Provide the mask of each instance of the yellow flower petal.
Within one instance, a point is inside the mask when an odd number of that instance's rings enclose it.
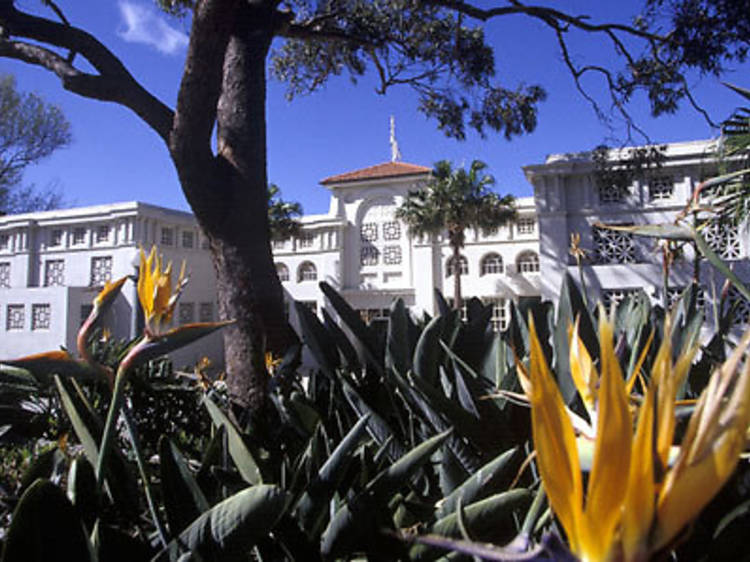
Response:
[[[557,385],[550,372],[540,346],[533,319],[529,315],[530,345],[530,378],[531,386],[529,396],[532,407],[532,433],[537,456],[537,463],[550,504],[565,530],[573,552],[579,553],[579,524],[582,514],[583,497],[582,480],[578,457],[574,432]]]
[[[749,330],[732,354],[718,370],[714,372],[702,394],[688,426],[681,448],[680,454],[673,469],[669,472],[659,495],[656,529],[653,548],[658,549],[668,545],[686,524],[696,517],[699,513],[724,484],[734,470],[745,445],[745,434],[750,421],[750,360],[746,362],[743,371],[738,375],[738,366],[750,341]]]
[[[625,560],[647,560],[649,535],[654,517],[656,489],[654,479],[654,443],[655,385],[652,381],[651,387],[647,390],[643,403],[640,408],[638,421],[629,470],[627,493],[625,499],[622,523],[622,543]]]
[[[598,397],[598,417],[594,460],[587,492],[583,534],[581,548],[587,560],[604,560],[613,540],[620,518],[622,505],[627,489],[627,478],[623,477],[623,468],[630,465],[632,426],[623,376],[613,346],[613,325],[603,314],[600,323],[601,375]]]
[[[569,361],[572,378],[580,396],[588,412],[590,419],[593,419],[595,407],[595,393],[598,382],[598,377],[589,353],[579,336],[579,317],[577,317],[574,327],[569,327]]]

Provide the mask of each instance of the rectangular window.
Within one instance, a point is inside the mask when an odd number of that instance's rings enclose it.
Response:
[[[742,256],[740,230],[737,224],[731,219],[713,219],[705,222],[702,231],[702,235],[712,250],[718,254],[722,259],[731,261],[740,259]]]
[[[45,272],[44,285],[49,287],[52,286],[64,286],[64,268],[65,262],[61,259],[59,260],[46,260],[45,265]]]
[[[172,228],[162,227],[161,230],[161,234],[160,241],[161,245],[168,246],[172,246],[174,242],[174,232]]]
[[[213,302],[201,302],[199,306],[199,322],[212,322],[214,318],[213,309]]]
[[[63,244],[63,229],[52,229],[50,236],[50,246],[57,247]]]
[[[276,239],[272,241],[272,245],[273,249],[282,249],[285,247],[286,243],[286,239]]]
[[[663,176],[659,177],[656,177],[649,180],[649,197],[651,201],[655,201],[669,199],[672,197],[674,190],[674,182],[672,178],[667,176]]]
[[[109,241],[110,235],[110,225],[101,225],[97,227],[96,234],[96,242],[101,243]]]
[[[508,302],[504,299],[501,298],[497,299],[487,299],[483,304],[492,306],[492,315],[490,319],[490,323],[494,332],[500,332],[506,329],[508,322]]]
[[[299,238],[299,248],[312,248],[313,244],[314,237],[312,233],[303,233]]]
[[[10,288],[10,262],[0,262],[0,287],[5,288]]]
[[[93,287],[103,287],[106,282],[111,281],[112,275],[112,256],[102,256],[100,257],[93,257],[91,260],[91,266],[90,285]]]
[[[179,324],[188,324],[194,322],[195,314],[195,307],[194,303],[188,302],[183,303],[179,303],[178,308],[178,316]]]
[[[533,218],[519,218],[517,222],[517,230],[519,234],[532,234],[535,232],[536,224],[536,220]]]
[[[599,195],[599,201],[601,204],[618,203],[623,201],[628,191],[625,187],[615,184],[610,184],[608,185],[600,185],[598,189]]]
[[[77,227],[73,229],[72,240],[72,244],[75,246],[85,245],[86,241],[86,229],[82,227]]]
[[[51,319],[51,305],[47,303],[43,304],[32,304],[32,317],[31,330],[46,330],[50,329]]]
[[[5,250],[9,249],[10,242],[10,238],[8,234],[0,234],[0,250]]]
[[[8,304],[6,311],[6,330],[21,330],[24,328],[25,320],[25,308],[23,304]]]
[[[194,233],[191,231],[182,231],[182,246],[185,248],[192,249],[194,246]]]

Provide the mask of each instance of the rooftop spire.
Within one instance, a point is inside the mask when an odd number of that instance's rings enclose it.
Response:
[[[391,162],[396,162],[401,160],[401,155],[396,138],[395,131],[395,118],[392,114],[390,117],[390,138],[391,158]]]

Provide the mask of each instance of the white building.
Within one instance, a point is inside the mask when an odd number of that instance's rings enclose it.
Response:
[[[318,310],[325,304],[317,282],[324,280],[337,289],[368,320],[386,316],[393,301],[401,297],[416,315],[422,312],[435,313],[434,288],[449,296],[454,292],[450,264],[452,253],[446,238],[433,239],[412,237],[404,224],[393,217],[409,191],[419,188],[429,178],[430,168],[401,162],[388,162],[326,178],[320,183],[331,192],[329,213],[322,215],[309,215],[302,218],[303,232],[298,238],[273,243],[274,255],[279,276],[288,295]],[[461,260],[462,292],[466,297],[477,297],[496,304],[493,321],[497,327],[505,321],[509,299],[539,295],[539,242],[533,198],[517,199],[519,219],[488,238],[476,232],[469,232]]]
[[[564,273],[568,270],[576,281],[579,277],[576,262],[569,252],[571,233],[581,234],[580,246],[587,251],[584,275],[591,302],[599,298],[607,305],[633,291],[644,290],[656,303],[663,300],[662,257],[655,240],[597,227],[596,222],[622,225],[672,223],[688,202],[699,182],[717,174],[716,144],[710,140],[667,144],[661,166],[647,171],[627,187],[603,185],[597,179],[595,166],[590,153],[550,155],[544,164],[524,166],[526,177],[533,186],[540,227],[541,268],[542,272],[541,296],[556,302]],[[750,237],[747,222],[738,226],[714,221],[702,230],[703,237],[743,280],[750,280]],[[691,246],[686,246],[682,255],[670,268],[667,301],[671,302],[692,280],[694,251]],[[705,261],[700,270],[700,282],[705,302],[716,302],[724,280]],[[742,324],[750,321],[750,305],[734,289],[729,296],[739,305],[737,318]],[[622,151],[609,151],[609,161],[617,162],[628,153]],[[705,306],[710,323],[713,310]]]
[[[134,202],[116,204],[5,216],[0,219],[0,358],[11,358],[64,347],[74,351],[78,328],[91,310],[91,302],[105,282],[128,275],[135,278],[139,261],[139,247],[149,250],[156,243],[161,254],[178,268],[183,259],[187,262],[192,280],[185,289],[172,323],[216,320],[216,298],[214,284],[204,281],[213,278],[213,269],[207,247],[194,218],[191,214]],[[141,332],[142,323],[134,281],[127,281],[105,322],[115,338],[132,338]],[[221,335],[214,334],[183,350],[174,359],[178,365],[194,363],[204,355],[218,361],[222,360]]]
[[[716,162],[709,141],[669,144],[663,165],[626,187],[599,186],[590,153],[552,155],[543,163],[523,168],[534,189],[534,197],[517,199],[518,219],[491,236],[468,232],[461,262],[463,295],[494,304],[493,327],[504,326],[510,300],[538,296],[555,302],[566,269],[578,280],[578,268],[569,253],[570,235],[577,232],[588,255],[584,272],[590,302],[602,298],[606,304],[640,288],[658,303],[662,298],[662,262],[653,240],[598,228],[597,221],[610,224],[671,223],[687,202],[699,180],[716,173]],[[165,259],[188,264],[192,280],[183,294],[173,323],[217,319],[214,274],[206,243],[192,215],[135,202],[74,209],[0,217],[0,359],[63,347],[74,349],[77,329],[89,310],[91,300],[105,280],[137,274],[138,248],[157,244]],[[319,312],[326,304],[317,282],[325,279],[370,321],[385,317],[393,301],[401,297],[414,314],[436,313],[435,287],[448,297],[453,293],[451,250],[445,238],[414,238],[393,214],[411,190],[419,188],[429,178],[430,168],[395,161],[329,177],[320,182],[330,193],[330,206],[327,214],[303,216],[301,236],[272,243],[277,270],[286,294]],[[748,227],[713,224],[702,232],[716,250],[744,280],[750,280],[750,237]],[[116,337],[134,337],[140,330],[135,284],[127,282],[108,322]],[[205,354],[221,363],[221,336],[218,332],[182,351],[174,360],[178,366],[192,364]],[[671,269],[668,298],[673,298],[691,281],[693,252],[689,247]],[[708,265],[701,268],[701,283],[707,301],[724,282]],[[750,318],[750,303],[733,294],[740,307],[739,321],[747,323]],[[623,153],[613,151],[608,155],[616,163]]]

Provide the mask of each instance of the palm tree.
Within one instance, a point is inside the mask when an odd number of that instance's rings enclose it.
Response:
[[[285,201],[281,198],[280,189],[276,184],[270,183],[268,187],[268,213],[270,236],[271,240],[283,240],[299,234],[301,227],[297,219],[303,214],[302,206],[297,202],[289,202]]]
[[[496,232],[498,228],[515,218],[514,198],[511,194],[501,197],[496,193],[487,189],[495,183],[494,177],[484,172],[487,166],[483,161],[473,160],[468,171],[462,168],[453,169],[449,161],[444,160],[436,163],[431,178],[424,188],[409,193],[408,197],[396,212],[396,217],[405,222],[413,235],[434,235],[447,230],[449,243],[452,249],[452,258],[454,282],[454,307],[459,310],[461,306],[460,258],[465,239],[465,231],[470,228],[478,229],[485,235]]]

